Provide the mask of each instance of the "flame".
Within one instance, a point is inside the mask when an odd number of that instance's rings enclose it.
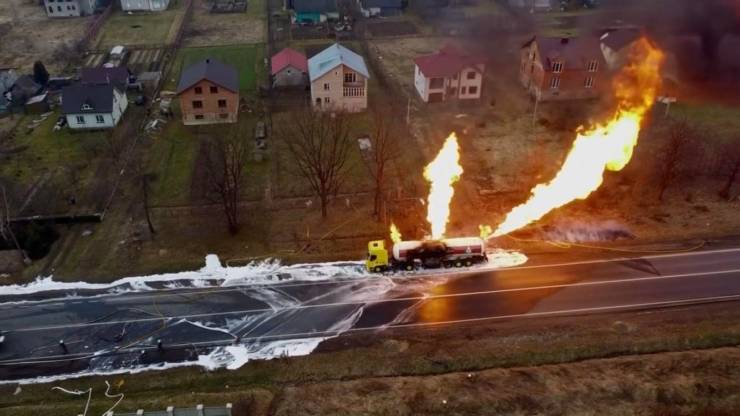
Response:
[[[463,171],[459,161],[459,146],[455,133],[451,133],[447,138],[442,148],[434,160],[427,165],[424,171],[424,177],[430,184],[430,191],[427,200],[427,219],[431,226],[433,240],[443,238],[449,218],[450,203],[454,194],[453,184],[458,181]]]
[[[402,241],[402,236],[399,230],[396,225],[392,222],[390,229],[390,237],[392,242],[395,243]]]
[[[514,208],[497,228],[492,237],[504,235],[523,227],[541,218],[554,209],[567,204],[577,199],[585,199],[602,185],[605,170],[620,171],[629,163],[638,140],[642,121],[654,102],[661,84],[659,69],[665,55],[644,37],[632,47],[629,63],[615,78],[612,84],[618,104],[614,115],[608,120],[588,130],[579,127],[575,141],[560,170],[550,182],[537,185],[531,192],[531,196],[527,202]]]

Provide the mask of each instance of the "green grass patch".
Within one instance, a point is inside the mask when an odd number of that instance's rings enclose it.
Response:
[[[729,107],[716,104],[701,104],[701,105],[677,103],[671,106],[670,114],[676,118],[684,118],[690,123],[694,125],[699,125],[702,130],[706,129],[709,132],[714,132],[724,137],[736,135],[740,132],[740,109],[735,107]]]
[[[108,18],[98,36],[97,48],[106,49],[118,45],[134,46],[139,45],[157,45],[167,43],[171,28],[178,14],[183,12],[173,5],[166,11],[148,14],[142,14],[128,15],[120,11],[115,12]]]
[[[178,53],[174,63],[172,72],[175,76],[168,77],[168,89],[174,89],[184,68],[206,58],[214,58],[221,61],[226,64],[234,66],[238,70],[239,76],[239,86],[242,91],[255,91],[259,81],[265,78],[265,69],[263,62],[265,52],[263,44],[255,44],[253,45],[237,45],[205,47],[182,48]]]
[[[80,180],[85,181],[92,173],[92,159],[106,150],[108,132],[99,131],[93,132],[74,132],[65,128],[58,131],[53,131],[53,127],[58,117],[58,113],[54,113],[32,130],[28,131],[28,127],[38,116],[24,116],[19,123],[18,133],[10,146],[15,150],[3,159],[0,165],[0,175],[10,178],[20,183],[29,184],[34,182],[42,175],[48,172],[54,174],[69,169],[76,169],[81,173]]]
[[[163,133],[162,137],[157,138],[149,152],[149,171],[157,176],[152,185],[152,205],[169,204],[184,204],[189,203],[190,189],[194,163],[198,149],[198,141],[194,136],[178,119],[169,124]]]

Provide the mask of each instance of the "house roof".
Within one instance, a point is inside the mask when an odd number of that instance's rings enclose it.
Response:
[[[299,13],[322,13],[335,12],[337,9],[337,4],[336,0],[291,0],[293,9]]]
[[[113,111],[114,91],[115,87],[110,84],[101,85],[83,84],[80,83],[62,88],[62,114],[68,114],[91,113],[109,113]],[[92,108],[89,110],[83,110],[82,107],[86,104]]]
[[[542,37],[534,37],[523,46],[528,48],[533,43],[537,44],[540,58],[544,68],[549,69],[554,61],[562,61],[564,64],[564,69],[582,69],[586,67],[591,60],[605,61],[600,46],[600,41],[598,37],[594,36],[583,36],[581,37],[564,38]]]
[[[27,75],[22,76],[18,77],[12,87],[13,94],[20,96],[32,96],[36,94],[43,87],[34,81],[34,80],[31,76]]]
[[[96,68],[82,68],[80,71],[80,79],[82,83],[89,84],[106,84],[111,83],[122,86],[127,84],[130,74],[127,68],[123,67],[98,67]]]
[[[425,77],[433,78],[438,77],[449,77],[459,73],[463,69],[477,65],[484,64],[485,60],[481,57],[467,54],[448,44],[437,53],[418,57],[413,60]]]
[[[631,44],[642,36],[641,30],[636,28],[627,28],[621,29],[611,30],[603,34],[600,39],[601,43],[613,50],[618,51]]]
[[[309,73],[311,82],[321,77],[339,65],[344,65],[361,74],[367,78],[370,78],[369,73],[362,56],[337,43],[336,43],[322,51],[308,60]]]
[[[400,9],[402,6],[402,0],[362,0],[363,8],[370,8],[393,9]]]
[[[188,89],[203,80],[207,80],[224,88],[233,92],[239,92],[239,80],[238,71],[233,67],[212,58],[207,58],[192,65],[184,69],[181,75],[177,90],[177,95]]]
[[[275,54],[271,59],[271,73],[275,75],[286,67],[291,66],[303,72],[308,72],[308,63],[305,55],[291,48],[286,48]]]

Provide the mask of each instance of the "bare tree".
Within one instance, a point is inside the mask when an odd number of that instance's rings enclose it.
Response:
[[[740,176],[740,136],[738,136],[728,142],[721,148],[720,161],[720,174],[726,178],[725,184],[719,193],[720,197],[729,200],[731,195],[732,186]]]
[[[332,114],[307,110],[291,114],[290,126],[284,125],[278,130],[286,144],[289,152],[294,157],[296,173],[308,180],[313,191],[319,197],[322,211],[322,217],[326,218],[328,214],[327,210],[330,197],[337,194],[347,174],[347,162],[352,143],[350,139],[349,124],[346,115],[339,113]]]
[[[679,177],[684,164],[687,162],[690,150],[690,145],[695,135],[693,128],[684,120],[673,120],[668,127],[667,140],[660,152],[659,159],[660,163],[659,170],[658,200],[662,202],[665,193],[668,188],[677,181]]]
[[[398,137],[399,129],[397,117],[394,117],[389,111],[375,110],[373,113],[374,129],[370,139],[370,147],[364,155],[363,160],[367,167],[374,182],[374,209],[373,213],[379,220],[383,217],[380,215],[383,204],[383,199],[385,191],[386,175],[388,167],[397,157],[399,152]]]
[[[240,136],[237,130],[234,129],[226,135],[211,139],[208,146],[207,171],[209,182],[208,198],[222,205],[230,234],[237,234],[240,228],[239,219],[239,200],[245,179],[244,170],[249,152],[248,146],[245,138]]]

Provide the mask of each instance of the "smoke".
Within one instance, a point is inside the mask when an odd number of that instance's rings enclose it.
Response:
[[[543,226],[540,232],[543,239],[551,241],[578,243],[612,241],[626,239],[634,239],[635,237],[626,226],[614,220],[610,220],[599,222],[590,222],[566,220],[561,220],[554,224]]]

